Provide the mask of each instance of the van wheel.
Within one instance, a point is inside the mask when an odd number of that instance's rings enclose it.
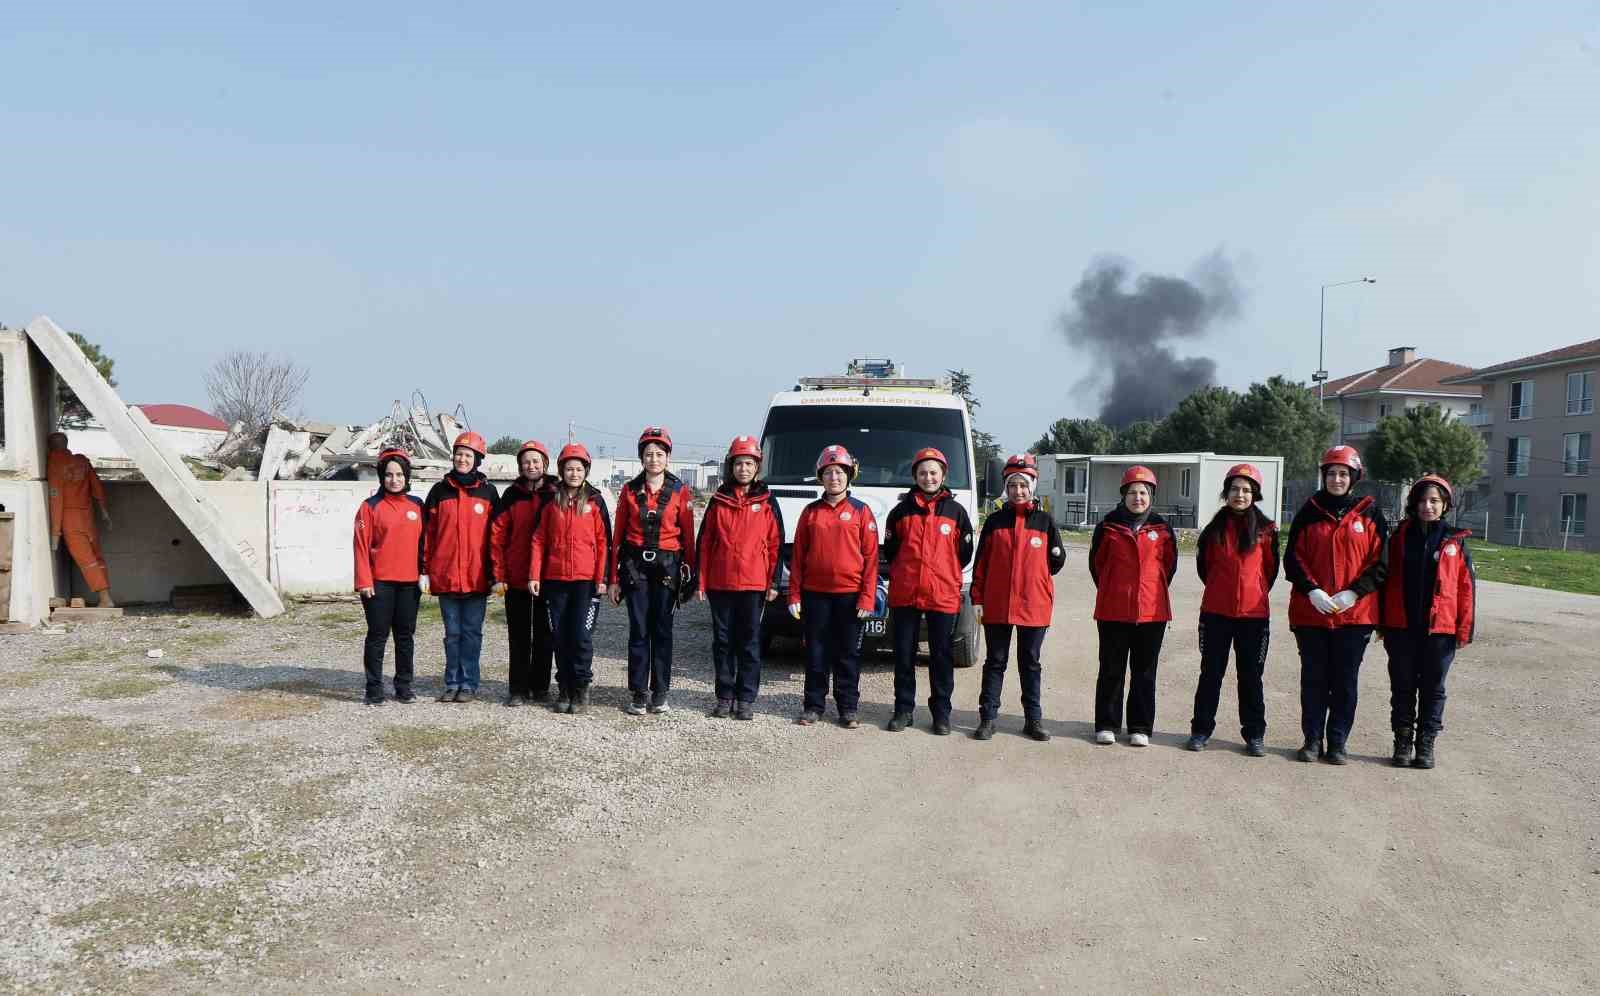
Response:
[[[957,630],[953,643],[953,663],[956,668],[969,668],[981,663],[981,631],[970,603],[964,601],[957,620]]]

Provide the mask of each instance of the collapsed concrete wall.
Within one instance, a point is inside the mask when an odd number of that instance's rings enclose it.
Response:
[[[282,601],[256,563],[264,552],[230,533],[218,507],[205,496],[180,456],[162,441],[140,410],[126,406],[71,339],[46,316],[28,323],[25,335],[59,377],[63,379],[99,424],[106,428],[185,527],[257,613],[265,617],[282,613]],[[42,478],[43,447],[37,457]],[[42,373],[33,380],[51,380]]]

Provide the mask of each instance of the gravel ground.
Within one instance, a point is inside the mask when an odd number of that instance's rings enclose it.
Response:
[[[793,658],[770,661],[756,723],[712,720],[705,609],[695,603],[679,618],[674,714],[625,717],[624,613],[607,607],[597,636],[597,707],[581,718],[502,708],[504,637],[497,608],[487,629],[484,696],[476,704],[362,707],[357,606],[308,604],[277,620],[142,614],[53,636],[0,637],[0,846],[0,986],[36,991],[618,991],[983,988],[1316,992],[1568,992],[1600,990],[1600,830],[1600,644],[1595,639],[1600,598],[1483,584],[1478,641],[1457,658],[1439,770],[1422,773],[1387,768],[1387,685],[1381,646],[1369,649],[1349,768],[1295,764],[1297,662],[1280,603],[1267,674],[1270,758],[1239,755],[1229,680],[1210,752],[1181,752],[1198,663],[1192,628],[1200,591],[1186,558],[1173,591],[1176,622],[1163,651],[1155,745],[1143,750],[1089,744],[1094,641],[1082,548],[1071,549],[1046,650],[1047,745],[1019,738],[1014,675],[994,742],[971,742],[978,671],[958,674],[956,738],[794,725],[802,678]],[[440,687],[440,626],[433,606],[424,607],[419,693]],[[863,680],[863,721],[887,720],[893,675],[877,666]]]
[[[818,763],[829,742],[792,726],[803,683],[793,660],[769,668],[756,722],[711,721],[708,611],[692,602],[678,619],[672,714],[626,717],[625,612],[606,606],[596,633],[596,680],[588,715],[559,716],[542,708],[504,709],[506,641],[501,606],[493,602],[486,631],[482,690],[475,704],[434,704],[443,669],[438,608],[425,601],[418,636],[418,704],[365,708],[359,654],[364,627],[356,604],[302,604],[275,620],[131,610],[122,622],[74,626],[66,635],[0,636],[0,757],[10,774],[0,789],[0,987],[61,991],[191,988],[198,983],[242,991],[264,985],[263,971],[293,978],[296,964],[320,965],[328,927],[374,909],[413,929],[421,959],[453,933],[432,912],[465,873],[491,884],[505,868],[532,864],[560,869],[557,856],[577,841],[625,840],[694,814],[709,798],[788,766]],[[351,980],[394,969],[394,959],[365,960],[345,958]],[[887,677],[869,676],[870,695],[890,694]]]

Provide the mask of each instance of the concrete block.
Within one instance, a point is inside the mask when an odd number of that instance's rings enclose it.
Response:
[[[86,601],[80,597],[75,597],[70,599],[66,607],[75,609],[88,607]]]
[[[122,617],[124,613],[123,608],[73,607],[53,609],[50,618],[51,623],[82,622],[93,622],[110,620]]]
[[[141,411],[125,405],[66,334],[47,317],[40,316],[26,326],[27,336],[95,417],[114,437],[201,545],[262,617],[276,616],[284,611],[277,593],[255,567],[259,552],[241,544],[230,534],[215,507],[205,498],[181,457],[161,440]]]

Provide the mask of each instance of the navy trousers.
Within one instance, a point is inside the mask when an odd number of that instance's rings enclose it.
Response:
[[[1415,726],[1418,732],[1427,735],[1436,735],[1442,731],[1442,720],[1446,696],[1445,683],[1457,649],[1457,642],[1454,635],[1416,634],[1403,630],[1385,630],[1384,635],[1391,686],[1391,727],[1397,732],[1408,730]]]
[[[598,611],[595,582],[590,581],[545,581],[540,592],[546,599],[555,649],[557,682],[563,695],[588,687],[592,680],[593,643],[592,634]]]
[[[712,652],[715,675],[715,694],[719,701],[755,702],[760,687],[762,664],[760,652],[760,629],[765,593],[761,591],[707,591],[707,599],[711,610],[712,628]]]
[[[531,596],[526,590],[512,587],[505,592],[505,609],[509,649],[508,690],[509,694],[547,696],[552,673],[553,646],[548,608],[544,599]]]
[[[914,608],[896,608],[891,610],[891,619],[895,660],[894,713],[914,715],[916,692],[916,661],[919,631],[922,619],[926,618],[930,652],[928,674],[930,692],[928,706],[934,720],[948,720],[952,709],[951,700],[955,683],[953,653],[953,638],[957,617],[954,613],[925,612]]]
[[[1330,629],[1303,627],[1293,629],[1301,660],[1301,680],[1302,732],[1307,740],[1321,740],[1325,735],[1329,747],[1345,745],[1353,725],[1357,706],[1359,670],[1374,626],[1349,626]]]
[[[807,662],[803,709],[820,713],[824,711],[831,677],[835,706],[840,714],[854,713],[859,705],[860,662],[862,629],[856,614],[857,593],[840,594],[803,592],[801,604],[806,644]]]
[[[636,697],[649,695],[656,704],[664,702],[670,689],[673,642],[673,619],[677,593],[657,580],[652,579],[637,586],[625,586],[624,598],[629,618],[628,671],[629,690]]]
[[[980,719],[993,721],[998,713],[1013,629],[1016,633],[1019,678],[1021,683],[1021,698],[1025,720],[1042,720],[1041,694],[1042,676],[1041,659],[1042,643],[1048,627],[1025,627],[1006,624],[985,624],[984,629],[987,647],[980,700]]]
[[[414,637],[420,601],[420,589],[418,584],[377,581],[374,585],[375,596],[362,600],[368,628],[364,643],[365,695],[368,700],[383,699],[383,661],[387,644],[392,633],[395,648],[394,690],[397,697],[411,690],[414,672]]]
[[[1130,623],[1099,621],[1099,669],[1096,685],[1095,710],[1095,730],[1120,731],[1123,717],[1124,679],[1128,678],[1126,718],[1128,733],[1152,734],[1156,707],[1156,675],[1160,650],[1168,624],[1164,622]]]

